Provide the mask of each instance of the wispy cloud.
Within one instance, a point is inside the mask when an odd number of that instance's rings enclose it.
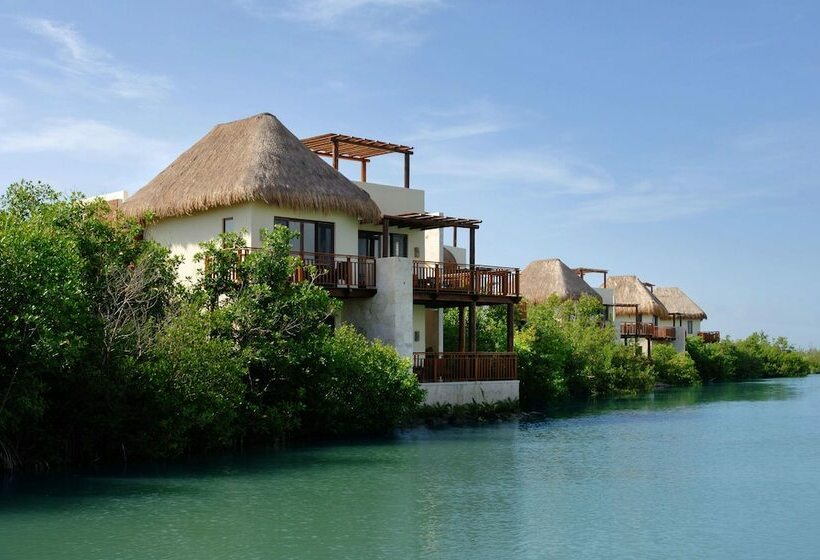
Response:
[[[175,151],[175,146],[168,142],[147,137],[94,120],[64,118],[62,119],[48,119],[24,131],[0,130],[0,154],[18,154],[46,152],[67,154],[87,160],[115,160],[119,158],[129,158],[156,165],[167,163]]]
[[[531,194],[549,196],[560,194],[585,195],[610,191],[614,186],[613,180],[604,169],[569,156],[544,152],[507,151],[473,156],[443,154],[417,163],[418,173],[426,175],[455,178],[468,181],[470,188],[483,185],[514,185],[518,191],[525,190]]]
[[[251,16],[258,19],[282,19],[304,23],[329,30],[346,32],[368,42],[378,44],[391,44],[403,46],[415,46],[421,43],[426,35],[416,27],[415,22],[418,18],[443,5],[442,0],[291,0],[285,3],[271,3],[260,0],[234,0],[235,4]]]
[[[442,142],[495,133],[514,127],[517,120],[487,100],[476,100],[464,104],[452,109],[423,111],[416,119],[416,130],[409,135],[409,140],[413,142]]]
[[[125,99],[140,99],[162,97],[171,87],[171,81],[164,76],[135,72],[125,67],[106,51],[89,43],[70,25],[46,19],[36,18],[22,18],[17,21],[24,28],[48,41],[56,49],[50,57],[40,58],[18,53],[18,57],[41,68],[47,68],[57,72],[60,78],[89,91],[97,92],[102,90],[115,97]],[[41,76],[42,72],[33,73],[30,63],[27,68],[22,69],[17,74],[31,83],[49,84],[53,77]]]

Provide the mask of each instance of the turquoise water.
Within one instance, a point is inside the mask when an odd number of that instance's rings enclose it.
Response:
[[[507,558],[651,558],[820,559],[820,375],[804,379],[712,386],[700,389],[660,391],[643,399],[605,402],[552,413],[554,417],[474,428],[416,429],[388,442],[327,446],[214,460],[204,465],[182,465],[110,475],[60,475],[44,479],[7,481],[0,496],[0,559],[71,559],[454,558],[484,559]]]

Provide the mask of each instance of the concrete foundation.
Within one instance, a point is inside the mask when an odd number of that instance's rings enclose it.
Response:
[[[429,405],[438,404],[447,404],[458,405],[469,404],[474,401],[478,403],[492,403],[510,399],[519,400],[519,380],[504,380],[502,381],[455,382],[429,383],[423,383],[419,385],[426,391],[425,404]]]

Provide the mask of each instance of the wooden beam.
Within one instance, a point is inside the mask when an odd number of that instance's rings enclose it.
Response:
[[[514,352],[514,304],[509,303],[511,304],[507,304],[507,352]]]
[[[389,257],[389,219],[385,218],[383,220],[382,243],[382,257]]]
[[[471,302],[469,306],[469,341],[468,352],[476,352],[477,342],[477,310],[475,302]]]
[[[458,352],[464,352],[465,346],[465,311],[464,306],[458,306]]]

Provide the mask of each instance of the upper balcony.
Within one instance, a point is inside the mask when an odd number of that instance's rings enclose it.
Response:
[[[451,304],[475,302],[480,305],[498,304],[516,302],[520,297],[519,280],[519,269],[515,268],[422,261],[413,261],[413,280],[414,302],[422,304],[440,303]]]
[[[645,338],[653,340],[666,341],[674,340],[676,337],[676,327],[664,327],[656,326],[650,323],[634,322],[626,322],[620,324],[620,334],[622,338]]]

